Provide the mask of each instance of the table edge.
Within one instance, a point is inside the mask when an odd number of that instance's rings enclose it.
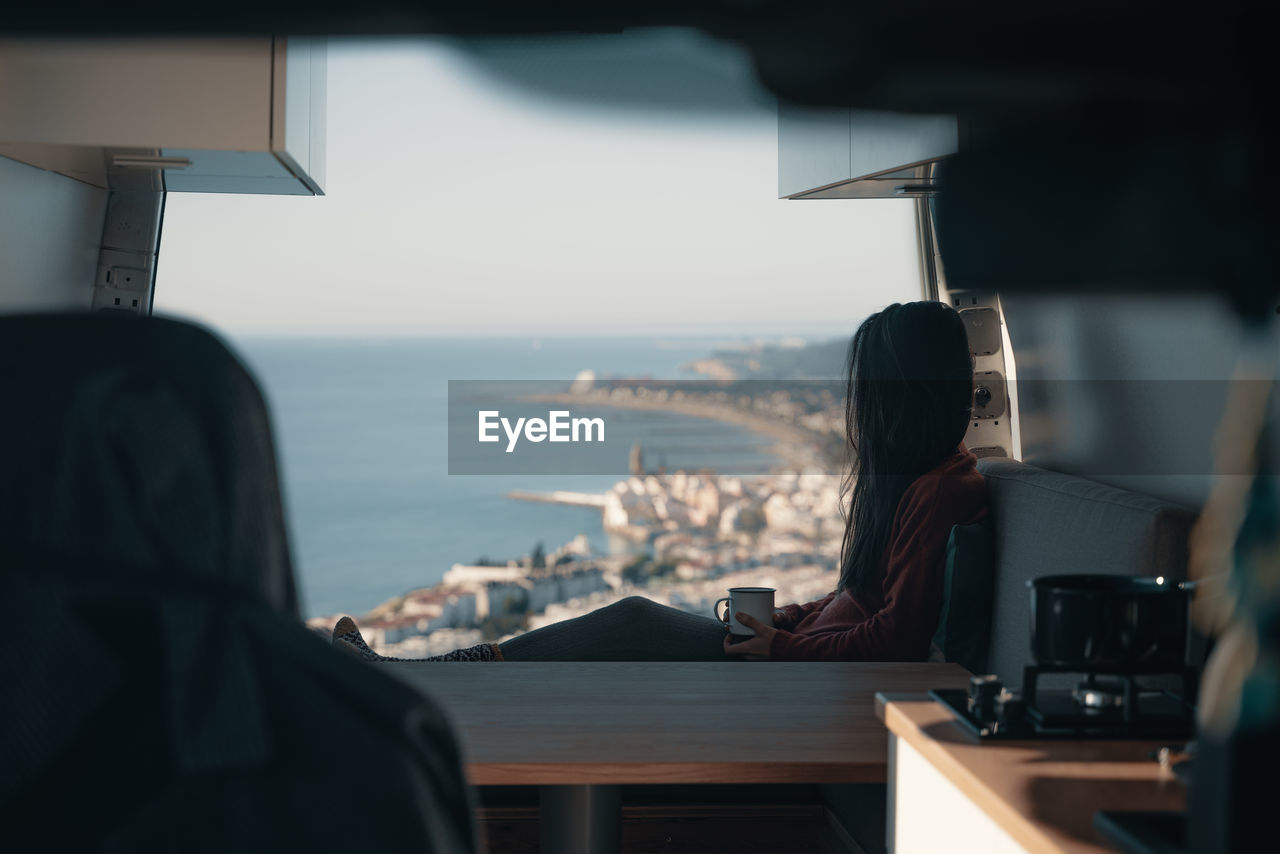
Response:
[[[682,784],[787,784],[864,783],[883,783],[887,781],[887,760],[878,762],[843,763],[839,762],[807,762],[717,763],[701,762],[589,763],[527,763],[469,762],[466,766],[467,779],[474,785],[645,785],[663,783]]]

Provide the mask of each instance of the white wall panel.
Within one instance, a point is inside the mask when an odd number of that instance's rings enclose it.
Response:
[[[106,207],[107,191],[0,156],[0,313],[51,310],[90,310]]]

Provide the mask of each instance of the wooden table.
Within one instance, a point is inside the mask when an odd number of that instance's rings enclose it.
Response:
[[[546,851],[601,851],[616,848],[621,785],[663,783],[803,783],[882,782],[887,779],[887,735],[875,712],[875,692],[921,692],[933,688],[962,688],[969,674],[958,665],[925,663],[638,662],[442,663],[399,662],[380,665],[439,701],[451,715],[459,732],[469,781],[476,785],[534,785],[542,787],[542,830]]]
[[[1100,839],[1092,825],[1098,810],[1159,811],[1183,809],[1186,789],[1168,768],[1151,759],[1156,749],[1171,742],[1136,741],[1002,740],[980,742],[955,723],[951,711],[925,697],[888,696],[878,705],[886,726],[898,741],[895,758],[900,776],[907,765],[903,757],[909,750],[914,764],[927,763],[927,768],[905,783],[910,790],[897,799],[898,823],[909,839],[896,839],[900,850],[931,850],[936,846],[920,834],[947,838],[949,851],[985,851],[1023,850],[1048,854],[1097,854],[1113,850]],[[955,825],[947,823],[948,805],[954,791],[965,800],[976,821],[960,816]],[[903,801],[906,797],[920,800],[914,816],[928,815],[928,823],[914,821]],[[927,778],[936,771],[951,788],[932,787]],[[989,832],[965,832],[958,825],[974,828],[985,825]]]

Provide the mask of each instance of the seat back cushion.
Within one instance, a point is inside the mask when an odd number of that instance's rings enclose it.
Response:
[[[1026,582],[1037,577],[1056,574],[1096,573],[1171,577],[1180,580],[1186,578],[1188,536],[1195,514],[1181,506],[1080,478],[1005,459],[988,458],[977,463],[987,482],[995,551],[994,593],[987,668],[1010,684],[1020,684],[1022,669],[1033,662],[1030,651],[1030,593]]]
[[[989,518],[973,524],[953,526],[947,545],[945,568],[943,605],[938,628],[933,641],[943,660],[960,664],[973,673],[986,672],[990,637],[994,580],[994,534]]]

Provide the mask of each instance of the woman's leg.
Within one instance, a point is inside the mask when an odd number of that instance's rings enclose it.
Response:
[[[718,661],[727,659],[723,652],[724,625],[713,618],[694,615],[634,595],[580,617],[548,625],[513,638],[500,645],[502,657],[509,661]]]
[[[373,651],[367,644],[352,618],[344,616],[336,624],[332,632],[331,644],[343,652],[353,655],[366,661],[398,662],[403,661],[458,661],[489,662],[502,660],[498,645],[493,643],[483,643],[472,647],[455,650],[446,654],[426,658],[408,659],[381,655]]]

